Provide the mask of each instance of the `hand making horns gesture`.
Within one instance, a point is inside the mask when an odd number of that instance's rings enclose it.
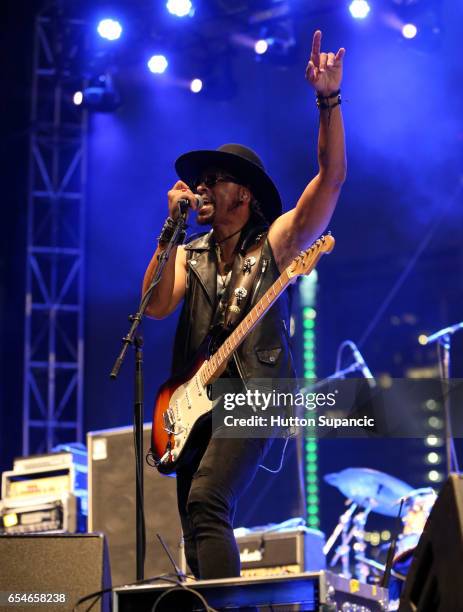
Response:
[[[318,29],[314,34],[310,59],[307,66],[305,75],[307,79],[313,86],[318,94],[322,96],[326,96],[340,89],[342,77],[343,59],[345,52],[345,48],[340,48],[336,54],[331,52],[325,53],[320,53],[322,32]]]

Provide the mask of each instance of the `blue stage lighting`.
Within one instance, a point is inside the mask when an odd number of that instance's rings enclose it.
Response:
[[[160,74],[164,73],[168,66],[168,61],[164,55],[153,55],[149,60],[147,64],[150,71],[155,74]]]
[[[121,35],[122,31],[122,26],[117,20],[109,19],[104,19],[99,22],[97,29],[98,32],[101,37],[111,41],[119,39]]]
[[[169,12],[173,15],[180,17],[184,17],[188,15],[192,12],[192,4],[190,0],[168,0],[166,6]]]
[[[405,38],[410,39],[414,38],[417,34],[417,28],[414,24],[410,23],[406,23],[402,28],[402,34]]]
[[[203,83],[201,79],[197,78],[196,78],[191,81],[190,86],[190,90],[194,93],[198,93],[202,90],[203,86]]]
[[[261,39],[255,42],[254,49],[256,54],[261,55],[267,52],[269,46],[268,41],[264,39]]]
[[[349,7],[350,12],[353,17],[357,19],[365,19],[370,11],[370,6],[366,0],[353,0]]]

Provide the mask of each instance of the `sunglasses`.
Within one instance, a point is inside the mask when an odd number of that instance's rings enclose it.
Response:
[[[217,183],[222,182],[229,182],[239,184],[243,183],[238,179],[230,175],[219,173],[210,173],[205,175],[193,182],[192,187],[193,192],[196,192],[197,188],[202,184],[208,188],[213,188]]]

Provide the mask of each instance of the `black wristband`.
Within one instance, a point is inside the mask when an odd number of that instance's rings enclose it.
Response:
[[[317,93],[316,100],[316,104],[319,109],[331,109],[341,104],[342,102],[341,95],[341,91],[339,88],[337,91],[333,92],[326,96],[323,96]],[[329,101],[334,99],[336,99],[335,103],[330,104]]]
[[[168,243],[171,239],[174,233],[176,225],[175,221],[171,217],[167,217],[158,239],[159,245],[164,245]],[[183,244],[186,235],[186,231],[182,229],[179,233],[175,244]]]

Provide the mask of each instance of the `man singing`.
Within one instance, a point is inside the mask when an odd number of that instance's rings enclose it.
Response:
[[[315,90],[320,117],[318,144],[319,172],[308,184],[293,209],[283,214],[279,193],[257,154],[243,145],[227,144],[214,151],[195,151],[184,154],[175,163],[179,179],[168,193],[169,218],[160,234],[158,247],[145,273],[143,291],[149,287],[158,259],[172,233],[172,220],[178,216],[179,200],[188,199],[200,225],[212,226],[209,232],[173,250],[146,312],[154,318],[161,319],[173,312],[183,299],[183,304],[174,345],[173,374],[180,372],[189,362],[212,327],[221,326],[230,330],[243,318],[299,252],[307,248],[326,229],[334,210],[346,173],[346,165],[340,89],[345,50],[341,48],[337,53],[321,53],[321,32],[316,30],[305,76]],[[195,577],[204,579],[240,576],[239,554],[233,533],[233,519],[237,500],[252,480],[270,444],[268,439],[246,438],[221,438],[212,433],[210,420],[202,427],[191,461],[177,470],[178,503],[185,543],[186,559]],[[252,378],[292,378],[294,373],[288,335],[289,304],[284,293],[235,352],[223,375],[244,380]],[[244,289],[245,279],[252,279],[252,284]],[[203,198],[199,208],[195,193]]]

